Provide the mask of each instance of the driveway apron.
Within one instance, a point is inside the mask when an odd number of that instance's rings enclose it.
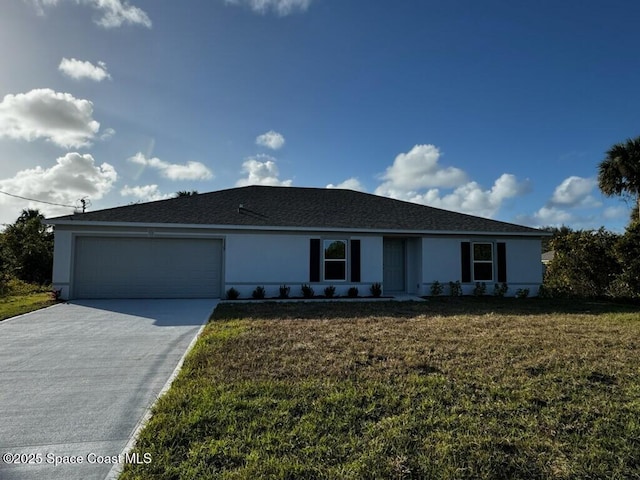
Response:
[[[90,300],[57,305],[0,323],[0,480],[31,479],[102,480],[128,462],[154,462],[149,456],[133,458],[123,452],[139,423],[167,383],[216,305],[217,300]]]

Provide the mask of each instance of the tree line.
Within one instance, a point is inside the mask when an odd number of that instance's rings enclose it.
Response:
[[[606,153],[598,168],[598,187],[607,196],[619,196],[632,203],[629,222],[623,234],[612,233],[604,229],[574,231],[567,227],[546,229],[554,234],[552,238],[543,244],[543,251],[553,250],[555,254],[545,272],[542,293],[549,296],[612,297],[640,298],[640,136],[612,146]]]

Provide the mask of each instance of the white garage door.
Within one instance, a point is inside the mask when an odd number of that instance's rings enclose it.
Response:
[[[130,238],[119,237],[76,237],[73,293],[73,298],[220,298],[222,252],[222,241],[209,239]]]

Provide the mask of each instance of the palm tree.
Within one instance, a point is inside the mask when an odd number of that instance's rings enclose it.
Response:
[[[197,195],[199,193],[197,190],[185,191],[187,190],[184,190],[176,192],[176,197],[180,197]]]
[[[607,152],[606,157],[599,165],[598,180],[599,187],[604,194],[608,196],[614,196],[614,195],[631,197],[636,206],[640,205],[640,137],[633,139],[628,139],[626,142],[613,145]]]

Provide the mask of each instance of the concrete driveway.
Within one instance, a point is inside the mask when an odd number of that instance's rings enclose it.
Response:
[[[148,409],[170,380],[185,353],[216,306],[217,300],[95,300],[61,304],[0,323],[0,480],[27,479],[103,479],[116,473],[125,461],[154,461],[150,458],[131,459],[122,454]]]

